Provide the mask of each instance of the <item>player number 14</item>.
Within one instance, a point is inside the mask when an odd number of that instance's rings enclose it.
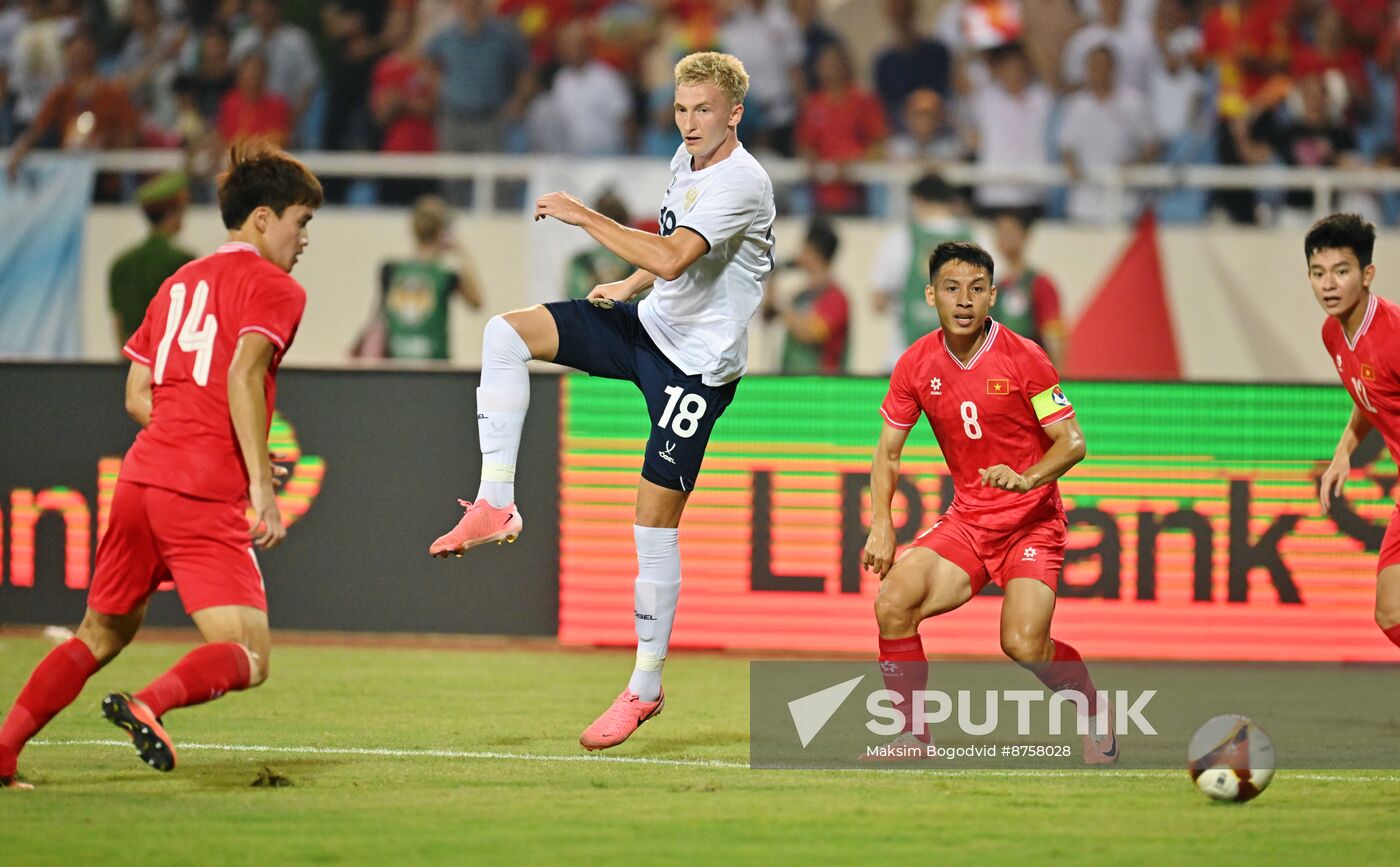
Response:
[[[210,288],[203,279],[196,285],[190,304],[188,317],[184,315],[187,288],[184,283],[175,283],[170,290],[170,302],[165,329],[158,349],[153,370],[153,379],[156,384],[162,383],[172,343],[177,337],[180,351],[196,353],[191,373],[193,379],[201,387],[207,385],[218,326],[215,315],[203,316]]]

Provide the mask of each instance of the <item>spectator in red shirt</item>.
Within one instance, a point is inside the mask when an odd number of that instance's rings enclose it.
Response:
[[[226,94],[221,104],[217,129],[226,142],[253,137],[265,138],[279,147],[289,139],[291,128],[290,110],[286,100],[266,89],[267,65],[261,54],[253,52],[244,57],[238,64],[235,87]]]
[[[839,374],[845,372],[848,352],[849,308],[847,296],[832,274],[831,266],[840,241],[829,223],[818,217],[813,222],[795,263],[805,278],[805,287],[788,303],[775,302],[772,307],[786,328],[781,361],[781,372],[800,374]]]
[[[1364,111],[1369,104],[1370,92],[1364,56],[1348,39],[1346,22],[1339,10],[1330,5],[1320,8],[1311,21],[1311,40],[1297,39],[1291,48],[1290,75],[1296,81],[1312,76],[1323,76],[1331,80],[1336,75],[1344,82],[1346,92],[1344,101],[1349,115]]]
[[[432,71],[425,59],[413,48],[414,14],[411,7],[395,6],[389,13],[385,23],[384,39],[391,51],[378,62],[373,72],[370,99],[375,118],[382,128],[382,151],[406,154],[437,151],[434,123],[436,92]]]
[[[65,42],[66,79],[50,91],[44,99],[33,122],[16,141],[8,165],[9,175],[13,180],[24,157],[34,146],[55,146],[70,150],[115,149],[135,146],[138,142],[140,117],[127,91],[121,84],[103,78],[97,71],[98,49],[94,36],[79,28]]]
[[[813,185],[814,205],[819,212],[844,214],[861,213],[864,205],[863,188],[845,178],[845,164],[879,156],[887,134],[884,112],[878,97],[855,86],[850,59],[846,49],[841,44],[828,44],[819,54],[817,66],[819,89],[811,95],[802,107],[797,134],[799,152],[812,166],[815,179]]]

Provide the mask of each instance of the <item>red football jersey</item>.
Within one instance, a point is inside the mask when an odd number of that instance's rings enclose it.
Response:
[[[973,524],[989,530],[1009,530],[1064,514],[1057,484],[1046,485],[1022,495],[982,485],[979,470],[1002,463],[1021,473],[1040,460],[1053,442],[1043,428],[1074,416],[1075,411],[1059,385],[1058,375],[1041,347],[991,320],[986,342],[966,366],[946,346],[941,328],[916,341],[897,362],[881,412],[888,424],[905,430],[913,427],[921,413],[927,416],[956,484],[951,510]]]
[[[275,373],[298,328],[305,304],[305,291],[289,274],[262,258],[251,244],[227,243],[214,254],[186,264],[167,280],[149,305],[144,320],[122,351],[135,362],[151,367],[153,379],[152,412],[149,425],[138,434],[121,467],[121,478],[203,499],[238,500],[247,495],[248,478],[231,420],[227,391],[227,375],[239,337],[252,331],[266,336],[277,348],[265,382],[269,424],[275,400]]]
[[[1371,294],[1363,322],[1353,339],[1348,341],[1339,320],[1329,316],[1322,326],[1322,339],[1335,364],[1340,378],[1355,404],[1381,435],[1395,460],[1400,463],[1400,305]]]

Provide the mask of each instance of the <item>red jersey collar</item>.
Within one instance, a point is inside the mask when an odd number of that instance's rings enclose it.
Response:
[[[227,253],[243,251],[251,252],[260,257],[262,256],[255,246],[247,242],[237,241],[229,241],[220,246],[215,253]]]
[[[1378,305],[1377,296],[1370,293],[1368,300],[1368,306],[1362,323],[1353,338],[1347,338],[1344,326],[1342,329],[1343,335],[1350,350],[1355,351],[1356,345],[1368,329],[1374,317]]]
[[[941,341],[949,357],[963,370],[971,370],[977,362],[991,347],[1001,328],[996,321],[988,317],[990,325],[986,339],[983,345],[966,364],[959,360],[947,345],[945,332]]]

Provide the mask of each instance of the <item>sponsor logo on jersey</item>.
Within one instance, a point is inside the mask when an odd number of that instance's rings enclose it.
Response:
[[[993,378],[987,380],[986,387],[986,393],[989,395],[1005,395],[1010,393],[1010,389],[1009,380],[1004,378]]]
[[[930,380],[930,387],[932,395],[937,396],[941,396],[942,392],[942,382],[940,378],[935,377]]]
[[[1038,553],[1036,548],[1032,546],[1027,546],[1023,551],[1022,560],[1026,562],[1035,562]]]

